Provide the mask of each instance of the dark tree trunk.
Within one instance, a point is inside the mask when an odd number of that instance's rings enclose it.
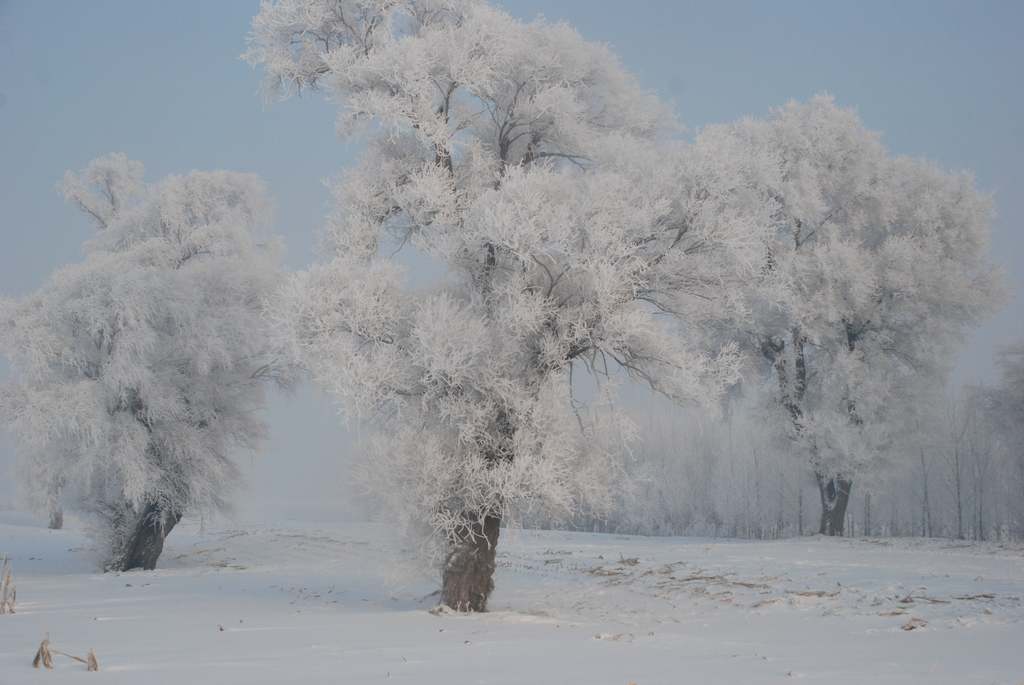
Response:
[[[923,448],[920,449],[921,477],[923,490],[922,509],[922,535],[925,537],[932,537],[932,531],[931,516],[928,487],[928,476],[924,450]]]
[[[107,571],[125,571],[138,568],[146,570],[153,570],[162,552],[165,538],[182,517],[179,513],[164,514],[158,504],[152,503],[144,508],[141,514],[135,515],[128,525],[120,547],[107,567]]]
[[[798,499],[797,518],[798,530],[798,534],[801,538],[804,533],[804,518],[803,495],[803,489],[799,484],[797,489]]]
[[[442,588],[441,603],[457,611],[476,612],[486,611],[487,600],[494,588],[493,578],[496,567],[496,550],[500,529],[500,516],[486,516],[481,524],[475,520],[469,527],[469,531],[450,543],[442,574]]]
[[[819,534],[834,536],[842,536],[844,533],[846,512],[853,481],[840,478],[828,478],[818,474],[817,477],[821,499],[822,509]]]
[[[48,493],[47,502],[49,517],[48,527],[51,529],[62,529],[63,525],[63,512],[61,504],[61,495],[63,488],[63,479],[58,479],[50,485]]]
[[[963,518],[962,480],[959,447],[955,445],[954,450],[955,482],[955,491],[957,511],[957,539],[963,540],[965,537],[964,533]]]
[[[864,512],[864,523],[863,534],[866,536],[872,536],[871,503],[871,497],[869,492],[865,493]]]

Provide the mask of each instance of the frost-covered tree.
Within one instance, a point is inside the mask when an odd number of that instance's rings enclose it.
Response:
[[[1009,526],[1013,535],[1024,536],[1024,499],[1020,495],[1024,490],[1024,341],[1019,341],[1001,350],[996,359],[1000,377],[996,385],[985,393],[985,408],[994,431],[998,449],[1004,460],[1003,466],[999,468],[997,484],[1009,494],[1009,504],[1005,509],[1009,511],[1011,519]]]
[[[322,87],[341,103],[340,128],[344,134],[364,133],[367,151],[335,188],[337,210],[327,226],[325,260],[291,281],[279,303],[278,323],[317,380],[340,397],[349,415],[374,420],[380,428],[364,469],[375,495],[406,521],[424,522],[443,547],[441,602],[460,610],[483,610],[490,594],[500,525],[514,512],[543,510],[558,517],[609,505],[626,430],[622,413],[580,411],[571,394],[573,371],[615,375],[616,368],[675,400],[714,400],[736,377],[739,359],[733,350],[707,354],[687,344],[681,330],[722,314],[730,304],[723,298],[743,264],[757,264],[763,203],[736,203],[742,192],[709,194],[705,185],[719,182],[706,164],[665,138],[674,121],[664,106],[635,82],[606,47],[585,41],[567,25],[519,21],[476,0],[282,0],[264,3],[253,25],[248,59],[264,67],[270,92],[282,95]],[[432,288],[412,288],[404,282],[395,246],[447,267],[447,277]]]
[[[1024,433],[1024,342],[1017,342],[999,351],[996,358],[997,367],[1000,372],[1000,378],[995,388],[989,393],[992,398],[992,409],[1002,424],[1002,431]],[[1024,444],[1023,440],[1017,444]]]
[[[822,534],[842,534],[847,503],[854,478],[877,467],[903,418],[900,412],[914,402],[912,379],[944,370],[964,331],[992,310],[998,291],[998,276],[986,257],[992,204],[967,175],[945,173],[929,163],[889,155],[875,134],[865,129],[854,112],[837,107],[829,96],[819,96],[804,104],[790,103],[765,120],[744,120],[734,124],[708,127],[699,136],[695,147],[717,157],[727,173],[747,178],[770,204],[772,234],[766,246],[762,273],[747,290],[748,311],[735,324],[749,348],[760,352],[776,379],[780,425],[788,424],[791,443],[808,458],[820,485]]]
[[[92,218],[100,230],[87,244],[84,261],[58,269],[37,292],[0,310],[0,341],[13,366],[13,379],[4,390],[4,413],[19,441],[27,487],[52,508],[54,499],[90,517],[106,549],[106,569],[154,568],[165,537],[185,513],[222,508],[239,475],[230,455],[234,448],[254,446],[264,431],[260,416],[265,380],[284,377],[271,354],[261,316],[263,299],[280,283],[275,244],[260,237],[269,213],[263,184],[253,175],[223,172],[194,172],[146,185],[142,165],[115,153],[92,162],[82,174],[69,173],[62,184],[64,195]]]

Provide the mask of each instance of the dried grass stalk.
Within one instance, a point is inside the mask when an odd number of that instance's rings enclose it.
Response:
[[[51,647],[48,637],[42,641],[33,661],[33,667],[38,669],[41,665],[48,669],[53,669],[53,655],[59,655],[64,656],[84,664],[87,666],[87,671],[94,672],[99,670],[99,665],[94,650],[90,649],[85,659],[81,657],[66,653]]]
[[[41,643],[33,661],[33,667],[38,669],[41,663],[46,669],[52,669],[53,667],[52,654],[49,645],[49,639],[44,639]]]

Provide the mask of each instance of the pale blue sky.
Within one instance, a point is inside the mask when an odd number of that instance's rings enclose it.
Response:
[[[37,287],[55,266],[77,258],[90,226],[62,203],[53,186],[67,168],[79,169],[95,156],[118,150],[144,162],[150,179],[201,167],[253,171],[265,178],[277,202],[277,231],[286,238],[289,267],[302,267],[313,258],[313,235],[326,211],[328,196],[320,181],[343,168],[358,150],[334,138],[334,107],[314,96],[265,107],[258,95],[259,74],[238,58],[257,2],[239,0],[0,1],[0,293],[19,296]],[[1024,285],[1024,242],[1017,228],[1024,217],[1024,93],[1022,89],[1024,2],[807,2],[785,1],[692,3],[660,0],[609,3],[590,0],[507,0],[498,4],[524,19],[540,14],[573,23],[585,37],[610,43],[645,85],[672,100],[689,127],[765,113],[770,107],[828,90],[843,104],[855,106],[869,127],[881,131],[893,152],[929,157],[947,168],[975,170],[980,187],[995,192],[998,214],[993,240],[996,260],[1007,269],[1014,294]],[[272,417],[275,433],[271,449],[312,455],[336,450],[344,435],[335,427],[331,410],[307,389],[291,400],[274,399]],[[973,336],[957,367],[960,380],[991,380],[993,347],[1024,336],[1021,303],[1016,300]],[[0,443],[0,468],[10,448]]]

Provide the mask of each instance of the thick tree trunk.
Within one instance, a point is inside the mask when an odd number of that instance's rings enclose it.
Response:
[[[141,514],[136,515],[129,521],[119,547],[107,567],[107,571],[124,571],[139,568],[146,570],[153,570],[162,552],[165,538],[180,520],[180,513],[164,514],[158,504],[152,503],[144,508]]]
[[[49,522],[48,527],[51,529],[58,530],[63,528],[63,512],[61,508],[57,507],[58,508],[52,508],[49,513]]]
[[[840,478],[826,478],[818,473],[817,477],[821,499],[822,509],[819,534],[834,536],[840,536],[844,535],[846,511],[852,486],[852,481]]]
[[[476,612],[486,611],[487,600],[494,588],[493,578],[496,567],[496,550],[500,529],[500,516],[486,516],[481,524],[475,521],[470,525],[470,530],[451,543],[442,574],[442,590],[441,603],[457,611]]]

